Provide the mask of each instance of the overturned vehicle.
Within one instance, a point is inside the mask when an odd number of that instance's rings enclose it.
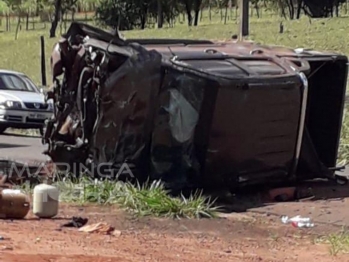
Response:
[[[70,167],[80,165],[84,167],[95,176],[108,176],[117,174],[119,179],[156,180],[160,179],[172,188],[194,187],[231,188],[254,184],[324,178],[334,179],[338,170],[336,166],[346,90],[348,58],[343,55],[307,50],[265,46],[249,42],[215,42],[203,40],[163,39],[123,39],[119,36],[81,23],[73,23],[67,32],[55,46],[51,58],[53,88],[47,94],[47,99],[53,99],[55,106],[54,118],[47,122],[43,142],[49,146],[45,153],[56,163],[68,163]],[[119,172],[125,162],[129,168],[126,172]]]

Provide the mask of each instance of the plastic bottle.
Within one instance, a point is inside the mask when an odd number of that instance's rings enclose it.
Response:
[[[309,223],[311,220],[310,218],[306,217],[302,217],[298,215],[299,216],[297,216],[290,218],[287,216],[283,216],[281,217],[281,221],[285,224],[295,222]]]
[[[34,189],[33,196],[33,214],[38,217],[41,218],[51,218],[57,215],[58,211],[59,201],[59,190],[55,187],[51,185],[45,184],[39,184],[41,185],[37,185]]]
[[[293,222],[291,223],[293,227],[302,228],[309,228],[314,227],[314,224],[309,222]]]

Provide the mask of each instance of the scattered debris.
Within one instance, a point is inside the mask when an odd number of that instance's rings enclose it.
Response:
[[[9,246],[2,246],[0,249],[0,250],[4,250],[2,251],[7,250],[13,250],[13,248]]]
[[[314,223],[310,223],[309,221],[309,223],[297,222],[293,222],[290,224],[294,227],[301,228],[306,227],[304,228],[309,228],[314,227]]]
[[[298,215],[297,216],[290,218],[287,216],[282,216],[281,219],[282,223],[287,224],[287,223],[296,222],[310,222],[310,218],[306,217],[302,217]]]
[[[5,219],[23,219],[28,213],[30,209],[30,201],[27,195],[23,193],[19,190],[7,189],[0,189],[0,218]]]
[[[121,231],[119,230],[114,230],[111,234],[111,235],[119,237],[120,235],[121,237]]]
[[[114,235],[114,227],[111,226],[106,223],[101,222],[99,223],[88,225],[85,226],[80,228],[79,231],[89,233],[97,233],[106,234],[110,234]]]
[[[62,227],[71,227],[80,228],[87,224],[88,220],[87,218],[77,217],[73,217],[71,221],[62,225]]]
[[[286,224],[291,223],[292,226],[295,227],[301,228],[302,227],[314,227],[314,223],[312,223],[310,218],[306,217],[302,217],[298,215],[297,216],[290,218],[287,216],[282,216],[281,219],[282,223]]]

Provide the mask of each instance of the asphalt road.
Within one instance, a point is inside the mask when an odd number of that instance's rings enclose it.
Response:
[[[41,153],[47,148],[41,144],[41,138],[37,137],[30,137],[22,135],[4,134],[0,136],[0,159],[8,159],[18,161],[45,161],[47,158],[47,156]]]

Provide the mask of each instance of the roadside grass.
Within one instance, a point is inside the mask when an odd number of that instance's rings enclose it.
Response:
[[[171,196],[160,181],[149,182],[141,185],[137,183],[136,185],[126,182],[106,180],[94,180],[88,177],[84,176],[80,178],[59,178],[51,184],[58,188],[60,192],[60,201],[66,203],[73,203],[82,205],[90,203],[102,205],[117,205],[126,210],[138,216],[149,216],[173,218],[186,218],[190,219],[209,218],[216,218],[218,213],[218,206],[215,205],[215,201],[210,198],[203,195],[201,191],[196,191],[188,197],[182,195],[178,196]],[[17,187],[25,192],[30,196],[33,192],[33,187],[28,184],[24,184]]]
[[[340,254],[349,254],[349,233],[348,229],[343,228],[337,233],[332,233],[328,235],[324,236],[318,237],[314,240],[315,244],[325,244],[329,245],[329,252],[332,256],[336,256]]]

